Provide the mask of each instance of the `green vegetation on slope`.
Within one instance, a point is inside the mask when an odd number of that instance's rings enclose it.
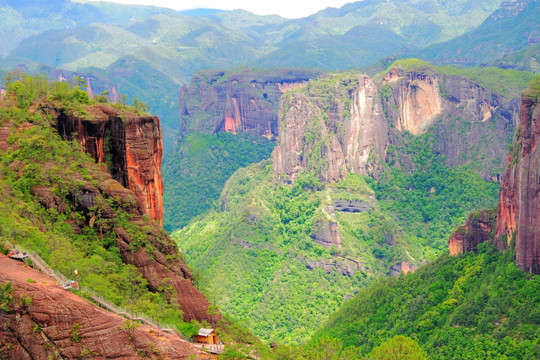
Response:
[[[471,210],[496,205],[497,185],[483,181],[478,174],[466,167],[450,168],[431,150],[430,138],[426,135],[411,139],[405,147],[409,149],[419,168],[407,176],[402,170],[390,170],[377,182],[351,173],[344,181],[326,185],[319,182],[312,173],[302,173],[293,185],[281,185],[273,179],[272,165],[268,160],[237,171],[227,183],[220,199],[221,210],[216,209],[173,234],[189,265],[198,269],[199,284],[210,298],[214,296],[219,307],[237,318],[263,339],[294,343],[306,340],[325,318],[339,307],[343,300],[365,285],[375,276],[386,275],[393,266],[404,261],[414,266],[433,259],[446,250],[446,240],[454,227],[463,222]],[[334,217],[328,210],[338,199],[368,204],[366,210],[355,213],[336,211]],[[343,243],[323,246],[324,229],[338,222]]]
[[[263,137],[244,134],[234,134],[221,132],[212,134],[190,133],[183,138],[178,140],[178,145],[174,152],[166,155],[163,163],[164,193],[164,228],[169,231],[185,226],[189,220],[208,211],[219,197],[226,181],[235,171],[252,163],[258,162],[269,157],[274,146],[272,142]]]
[[[117,237],[113,229],[122,226],[130,236],[137,239],[138,246],[148,245],[156,238],[150,226],[140,227],[131,222],[133,216],[127,209],[132,205],[130,200],[104,196],[105,204],[96,203],[93,209],[93,221],[81,208],[83,189],[94,186],[103,181],[104,173],[82,149],[77,141],[63,141],[54,129],[56,124],[46,110],[48,105],[72,110],[84,116],[86,107],[91,105],[85,92],[66,83],[48,84],[43,77],[33,78],[14,73],[14,78],[7,82],[7,94],[0,103],[0,125],[10,133],[6,143],[11,146],[0,153],[0,191],[2,198],[0,205],[0,242],[7,240],[39,254],[47,263],[67,276],[92,289],[114,304],[127,308],[136,313],[142,312],[164,322],[178,324],[188,335],[195,330],[193,326],[182,321],[182,314],[171,300],[165,287],[162,293],[152,292],[147,288],[147,282],[134,266],[124,264],[116,245]],[[57,204],[65,204],[67,210],[60,212],[53,207],[47,208],[39,204],[35,188],[50,188]],[[112,208],[117,216],[107,220],[100,219],[100,210],[103,206]],[[81,222],[90,223],[77,233],[71,225]],[[140,223],[150,225],[151,219],[143,218]],[[74,270],[78,270],[78,275],[74,275]],[[128,109],[133,113],[137,109]]]
[[[514,263],[512,252],[500,253],[490,245],[481,244],[478,254],[470,253],[457,257],[445,255],[428,265],[422,267],[412,274],[395,278],[379,279],[369,287],[362,290],[341,308],[313,338],[317,339],[323,337],[339,339],[345,347],[352,346],[361,354],[366,354],[383,342],[397,335],[413,337],[428,354],[430,359],[537,359],[540,355],[540,334],[538,330],[540,323],[540,276],[523,273]]]
[[[435,150],[437,138],[430,128],[427,133],[419,136],[414,136],[409,133],[403,134],[404,143],[398,147],[391,145],[387,151],[390,159],[388,171],[376,181],[369,179],[369,183],[373,188],[383,210],[397,218],[397,222],[405,229],[407,234],[422,240],[422,245],[428,248],[432,247],[440,251],[446,249],[447,239],[454,226],[463,223],[470,209],[492,208],[496,205],[498,196],[498,185],[492,182],[486,182],[474,171],[474,163],[453,168],[447,166],[443,157],[437,154]],[[412,172],[408,173],[393,165],[399,162],[401,157],[410,157],[412,161]]]
[[[321,193],[316,191],[321,184],[313,177],[308,174],[290,187],[284,187],[272,181],[272,167],[268,160],[237,171],[228,182],[220,200],[223,210],[210,212],[207,216],[174,233],[172,237],[177,240],[188,264],[197,268],[200,275],[197,283],[220,308],[236,317],[258,335],[267,340],[293,341],[306,340],[313,330],[340,305],[345,294],[350,294],[365,281],[360,273],[345,277],[335,270],[327,271],[315,265],[313,271],[307,268],[305,263],[323,258],[333,262],[330,251],[316,244],[310,237],[314,217],[321,202]]]
[[[519,51],[537,42],[539,21],[538,16],[540,5],[539,1],[524,1],[522,2],[506,2],[505,6],[491,14],[485,21],[472,31],[448,41],[432,45],[420,52],[422,58],[429,59],[437,63],[465,65],[477,65],[489,63]]]

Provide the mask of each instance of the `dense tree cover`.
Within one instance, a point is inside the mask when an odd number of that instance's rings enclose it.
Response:
[[[388,339],[400,335],[415,338],[430,359],[537,359],[540,355],[540,331],[540,276],[523,273],[515,266],[512,250],[502,254],[489,244],[480,244],[478,254],[470,253],[456,257],[446,255],[406,276],[379,279],[370,286],[363,289],[340,309],[314,337],[314,341],[322,337],[340,340],[344,347],[353,346],[361,355],[380,349],[379,345]]]
[[[0,205],[0,244],[7,240],[37,253],[54,268],[71,278],[92,289],[111,302],[135,312],[144,313],[162,322],[175,323],[187,333],[194,332],[195,324],[183,324],[182,314],[168,296],[166,289],[161,293],[151,292],[147,287],[147,283],[135,266],[123,264],[116,242],[116,236],[112,228],[122,226],[142,244],[150,242],[147,237],[152,236],[130,222],[130,216],[123,206],[130,206],[113,197],[106,197],[106,203],[119,215],[106,227],[97,215],[93,226],[84,227],[81,234],[76,234],[69,222],[87,218],[78,210],[77,202],[81,201],[81,189],[88,184],[97,184],[101,179],[101,169],[82,149],[78,142],[63,141],[55,131],[51,116],[43,109],[50,101],[59,106],[83,112],[90,102],[86,94],[75,85],[64,83],[49,83],[42,77],[33,78],[13,73],[6,86],[7,93],[0,103],[0,125],[9,129],[8,144],[13,145],[5,151],[0,151],[0,192],[3,196]],[[61,213],[53,208],[47,209],[40,204],[31,189],[36,186],[46,186],[66,204],[67,210]],[[95,214],[99,213],[99,204],[96,204]]]
[[[350,294],[365,282],[362,275],[344,276],[334,269],[328,272],[318,266],[311,270],[306,267],[306,263],[324,258],[334,262],[329,250],[315,243],[310,237],[313,225],[313,220],[321,202],[320,184],[310,173],[298,180],[294,186],[282,186],[272,181],[272,167],[268,160],[237,171],[228,182],[220,200],[221,210],[213,210],[205,217],[174,233],[188,265],[196,267],[196,284],[223,310],[231,314],[265,340],[293,341],[306,340],[312,331],[341,304],[344,295]]]
[[[497,184],[485,182],[477,173],[467,167],[449,168],[441,157],[432,151],[432,138],[428,135],[415,137],[404,135],[398,153],[405,152],[413,159],[413,170],[407,173],[403,170],[389,167],[377,181],[353,174],[337,184],[323,184],[310,172],[303,172],[293,184],[282,184],[274,180],[271,161],[265,161],[237,171],[227,182],[216,208],[172,235],[179,245],[188,264],[197,269],[198,283],[209,297],[223,309],[242,321],[257,335],[266,340],[295,343],[306,340],[324,318],[338,307],[345,297],[352,295],[374,277],[388,274],[393,266],[404,261],[415,266],[434,259],[446,249],[446,242],[453,228],[464,222],[469,212],[475,209],[494,206],[497,198]],[[338,221],[342,244],[325,247],[315,240],[320,228]],[[327,211],[338,199],[370,204],[367,210],[354,213],[335,211],[335,218]]]
[[[166,230],[171,231],[186,225],[189,220],[208,211],[219,197],[226,180],[239,168],[265,159],[269,157],[274,145],[271,141],[265,138],[244,134],[235,134],[221,132],[213,134],[190,133],[178,141],[178,145],[174,151],[166,155],[163,165],[164,193],[164,226]]]
[[[452,168],[445,165],[445,158],[434,151],[436,137],[429,129],[426,134],[416,136],[406,133],[402,136],[403,141],[402,145],[389,147],[388,152],[390,161],[388,170],[376,181],[368,179],[383,210],[396,216],[399,224],[406,228],[407,233],[423,242],[424,246],[441,250],[446,249],[447,239],[452,229],[458,224],[463,223],[470,209],[492,208],[496,205],[498,196],[498,184],[484,181],[474,170],[474,164]],[[399,164],[401,156],[412,159],[412,170],[408,172],[391,165]]]

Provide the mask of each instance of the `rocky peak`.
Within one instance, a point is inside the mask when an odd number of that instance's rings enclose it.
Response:
[[[503,101],[500,96],[462,76],[442,74],[427,66],[407,71],[400,67],[392,67],[386,72],[371,79],[364,75],[329,75],[318,80],[312,80],[306,87],[285,93],[280,106],[279,139],[274,152],[274,169],[277,176],[285,176],[294,181],[298,173],[306,170],[315,171],[321,180],[338,181],[349,171],[377,176],[384,161],[392,160],[404,169],[410,169],[412,165],[406,154],[386,153],[390,145],[400,146],[403,132],[408,132],[418,136],[429,130],[436,138],[433,144],[433,152],[443,154],[449,166],[458,166],[474,161],[483,178],[498,180],[504,167],[505,147],[499,144],[508,142],[517,121],[517,108],[513,101]],[[478,159],[477,153],[490,154]]]
[[[520,121],[518,133],[507,158],[507,166],[500,188],[495,227],[492,232],[491,224],[495,222],[495,215],[485,215],[490,212],[482,212],[470,215],[465,226],[454,233],[449,240],[450,253],[454,255],[467,251],[474,250],[479,243],[492,241],[497,248],[502,251],[515,245],[517,267],[525,271],[538,274],[540,270],[540,210],[538,206],[540,202],[540,150],[537,145],[540,138],[540,108],[538,104],[538,97],[540,93],[540,83],[537,76],[535,87],[527,89],[522,95],[520,111]]]
[[[328,89],[323,88],[319,94],[314,90],[288,92],[283,98],[280,107],[279,140],[273,154],[275,174],[294,181],[299,173],[306,170],[315,171],[322,181],[334,182],[343,179],[349,169],[360,174],[373,173],[376,167],[370,160],[371,153],[378,153],[377,158],[383,158],[384,148],[387,142],[388,127],[384,119],[376,86],[370,78],[364,75],[360,75],[345,79],[329,80]]]

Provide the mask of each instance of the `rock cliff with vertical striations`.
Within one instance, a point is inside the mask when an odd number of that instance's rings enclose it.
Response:
[[[268,70],[244,69],[229,71],[200,71],[194,77],[189,87],[184,86],[180,93],[180,130],[181,134],[198,131],[209,133],[222,131],[234,133],[244,132],[270,138],[278,136],[277,113],[279,98],[284,91],[301,85],[320,74],[318,71],[285,69]]]
[[[474,251],[479,243],[491,241],[501,251],[515,246],[517,266],[523,270],[532,273],[540,274],[540,150],[537,145],[540,138],[540,109],[537,105],[540,92],[540,78],[537,77],[523,93],[521,100],[519,129],[514,142],[508,155],[506,169],[499,192],[499,200],[496,213],[490,216],[482,216],[490,212],[479,212],[480,216],[472,213],[465,226],[457,230],[449,239],[449,246],[450,254],[455,255],[468,251]],[[495,228],[491,228],[490,224],[496,222]]]
[[[161,162],[163,151],[160,122],[157,117],[148,115],[139,116],[128,112],[121,112],[108,105],[101,105],[91,107],[89,116],[77,116],[58,109],[50,109],[56,119],[58,132],[64,139],[70,139],[75,136],[88,153],[93,157],[96,162],[106,164],[113,177],[125,187],[133,191],[141,202],[144,212],[162,225],[163,221],[163,183],[161,175]]]
[[[499,196],[498,216],[494,242],[497,247],[502,250],[515,243],[516,259],[516,265],[525,271],[540,274],[540,149],[538,145],[540,138],[540,106],[538,106],[540,90],[540,79],[537,77],[529,89],[524,92],[521,100],[519,132],[508,157],[508,163]]]
[[[98,104],[84,107],[84,116],[49,104],[40,105],[39,111],[50,119],[51,124],[63,138],[78,141],[99,166],[88,167],[89,175],[84,176],[74,171],[66,181],[70,184],[60,195],[57,188],[65,186],[65,182],[36,184],[30,188],[30,192],[46,211],[64,216],[74,232],[73,236],[82,235],[97,228],[100,236],[112,234],[113,242],[112,246],[116,247],[124,263],[134,265],[148,283],[148,288],[154,292],[161,292],[164,287],[172,287],[170,301],[178,305],[186,322],[194,319],[201,321],[211,319],[207,312],[209,304],[206,298],[194,285],[194,278],[181,256],[175,243],[157,222],[150,218],[152,214],[160,214],[162,181],[160,176],[161,146],[161,136],[158,119],[151,116],[135,116],[131,111],[118,111],[108,105]],[[10,141],[3,135],[10,133],[10,127],[0,127],[0,149],[16,149],[19,143]],[[34,124],[24,123],[18,126],[17,131],[37,131]]]
[[[305,90],[293,91],[284,96],[280,107],[279,140],[273,154],[275,175],[286,177],[294,181],[300,172],[307,171],[314,171],[320,179],[329,182],[334,182],[344,178],[349,170],[360,174],[373,173],[376,169],[376,162],[383,158],[388,139],[388,126],[384,119],[376,85],[369,77],[362,75],[322,79],[319,83],[310,83]]]
[[[400,145],[404,134],[409,133],[418,136],[428,133],[434,137],[432,152],[442,154],[449,167],[473,163],[478,172],[485,178],[498,182],[504,166],[506,147],[501,145],[510,142],[518,115],[516,101],[504,99],[502,95],[481,86],[463,76],[444,74],[429,65],[423,65],[410,70],[395,66],[371,79],[365,75],[351,74],[329,75],[315,81],[311,81],[304,87],[287,92],[282,98],[279,115],[279,140],[274,152],[274,168],[276,175],[294,180],[300,172],[307,170],[314,171],[321,180],[333,182],[343,178],[347,172],[377,176],[386,163],[393,163],[407,171],[411,170],[413,165],[409,156],[387,150]]]

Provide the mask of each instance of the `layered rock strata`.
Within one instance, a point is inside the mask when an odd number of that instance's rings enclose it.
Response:
[[[107,106],[96,107],[89,107],[86,111],[103,116],[92,120],[85,120],[52,108],[47,108],[43,110],[53,115],[59,133],[65,138],[77,138],[98,164],[103,157],[110,173],[103,170],[105,166],[88,168],[91,178],[84,177],[78,173],[74,173],[70,179],[72,185],[64,189],[66,196],[61,198],[52,188],[58,184],[32,186],[30,191],[44,208],[66,216],[75,233],[83,234],[85,228],[98,228],[100,234],[113,233],[116,237],[116,245],[124,263],[135,265],[148,282],[149,290],[157,292],[165,286],[172,286],[175,295],[170,300],[178,304],[185,320],[211,320],[207,312],[209,304],[206,298],[193,284],[193,276],[183,261],[175,243],[165,232],[158,223],[148,218],[148,203],[134,192],[112,177],[130,181],[139,174],[146,174],[143,170],[133,171],[138,166],[143,168],[146,164],[150,170],[154,166],[154,179],[144,183],[148,190],[152,181],[161,182],[161,178],[156,175],[160,165],[149,161],[145,163],[144,159],[161,159],[160,146],[159,120],[149,117],[134,117],[124,123],[119,114],[108,112],[115,111]],[[4,134],[9,134],[9,128],[0,128],[0,149],[17,148],[18,144],[8,142]],[[121,213],[128,215],[129,226],[120,226],[116,220]],[[139,162],[132,163],[130,171],[128,164],[121,166],[124,159],[143,159]],[[34,126],[23,122],[16,131],[23,131]],[[148,146],[137,146],[137,141]],[[74,211],[81,216],[73,216]],[[125,133],[132,132],[131,136]]]
[[[145,213],[162,225],[163,219],[163,183],[161,175],[161,163],[163,151],[160,122],[156,116],[138,116],[132,113],[122,112],[107,105],[89,107],[90,114],[86,116],[79,116],[57,109],[49,109],[56,119],[56,127],[59,134],[65,139],[71,140],[75,136],[88,153],[93,157],[96,162],[106,164],[113,177],[125,187],[131,189],[140,200]]]
[[[136,359],[145,354],[148,358],[171,359],[200,359],[197,350],[186,341],[175,336],[146,325],[135,327],[126,326],[126,319],[120,316],[106,311],[65,290],[50,277],[19,262],[0,254],[0,284],[10,283],[13,290],[11,295],[13,300],[0,313],[2,328],[0,332],[0,359],[54,359],[59,358],[68,359],[95,358]]]
[[[30,189],[39,202],[47,209],[53,209],[59,213],[64,213],[70,208],[84,216],[76,220],[71,220],[70,224],[77,233],[82,234],[84,228],[98,226],[101,233],[112,232],[117,236],[116,246],[119,250],[124,263],[131,264],[138,268],[142,275],[148,282],[148,286],[151,291],[158,292],[164,285],[173,287],[175,295],[173,300],[178,304],[183,313],[184,320],[189,321],[195,319],[199,321],[211,319],[207,313],[209,303],[202,293],[194,286],[191,272],[183,261],[175,243],[158,224],[145,218],[144,206],[138,197],[130,190],[125,188],[108,173],[99,171],[93,173],[94,182],[86,180],[81,176],[75,173],[73,181],[79,181],[80,187],[68,194],[69,207],[65,204],[63,199],[53,193],[51,186],[37,186]],[[115,220],[118,216],[118,211],[128,212],[130,225],[139,231],[134,232],[116,224]],[[108,199],[112,201],[113,207],[109,203]],[[140,244],[142,235],[144,242]]]

